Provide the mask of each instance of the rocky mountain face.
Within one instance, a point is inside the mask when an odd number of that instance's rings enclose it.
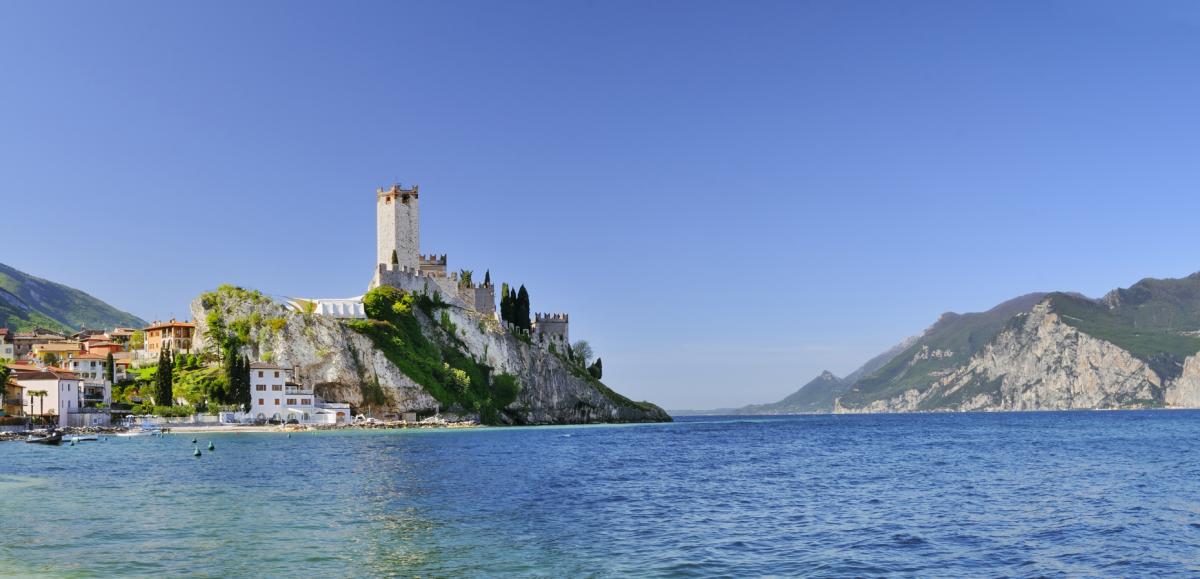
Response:
[[[8,327],[18,331],[29,330],[36,326],[62,331],[73,332],[85,327],[92,329],[110,329],[116,327],[131,327],[140,328],[146,325],[145,321],[131,314],[122,311],[82,291],[30,275],[0,263],[0,327]]]
[[[1171,407],[1200,407],[1200,273],[1181,279],[1148,279],[1095,300],[1068,293],[1028,294],[978,314],[944,314],[934,325],[876,369],[836,383],[824,375],[779,403],[746,408],[788,412],[840,412],[988,411]]]
[[[473,416],[473,410],[441,402],[419,380],[406,374],[371,338],[352,328],[346,321],[291,311],[255,292],[226,287],[195,299],[191,306],[201,347],[216,349],[219,332],[238,333],[241,352],[253,359],[267,359],[285,368],[294,368],[301,382],[312,385],[323,399],[350,403],[357,409],[370,405],[375,412],[453,413]],[[520,338],[502,328],[494,319],[454,305],[439,306],[432,316],[414,307],[412,314],[429,340],[454,346],[454,351],[497,372],[515,375],[521,387],[516,399],[499,413],[498,422],[509,424],[560,424],[670,421],[670,416],[653,404],[631,401],[604,386],[560,356]]]

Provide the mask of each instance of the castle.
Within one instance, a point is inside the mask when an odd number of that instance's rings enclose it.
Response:
[[[378,188],[376,192],[377,226],[377,253],[376,268],[368,289],[385,286],[432,295],[436,292],[445,302],[493,317],[497,316],[495,288],[490,282],[475,283],[473,279],[461,279],[457,272],[447,272],[447,254],[421,254],[419,231],[419,190],[417,186],[407,189],[397,183],[388,188]],[[567,344],[569,339],[567,314],[546,314],[536,313],[533,322],[533,338],[544,344],[556,343]]]

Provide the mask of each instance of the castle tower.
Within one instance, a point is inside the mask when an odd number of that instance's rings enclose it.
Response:
[[[377,188],[377,264],[393,265],[393,252],[397,266],[415,269],[419,268],[419,220],[418,187],[414,186],[410,189],[404,189],[397,183],[388,189]]]

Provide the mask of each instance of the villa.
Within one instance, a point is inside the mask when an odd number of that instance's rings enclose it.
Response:
[[[350,420],[350,404],[338,403],[326,403],[316,395],[312,388],[289,380],[289,371],[276,365],[265,362],[255,362],[250,365],[251,393],[250,418],[256,422],[267,421],[275,421],[284,422],[293,420],[302,424],[343,424]]]

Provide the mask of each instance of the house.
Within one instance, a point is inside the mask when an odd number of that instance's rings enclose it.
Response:
[[[0,328],[0,361],[9,360],[16,360],[15,349],[11,339],[11,335],[8,328]]]
[[[138,329],[118,327],[109,332],[108,335],[111,341],[118,344],[128,345],[133,335],[139,331]]]
[[[253,362],[250,366],[251,401],[249,413],[254,420],[283,420],[284,387],[287,382],[286,372],[279,366],[265,362]]]
[[[107,354],[88,352],[70,354],[60,364],[64,369],[78,374],[87,382],[104,382],[107,378]],[[120,381],[125,379],[125,372],[129,362],[122,363],[114,359],[114,381]]]
[[[3,415],[11,417],[24,415],[23,408],[24,398],[23,394],[24,388],[18,384],[15,378],[10,377],[6,382],[4,386],[4,394]]]
[[[349,404],[341,403],[328,403],[316,396],[312,388],[290,380],[289,371],[268,362],[254,362],[250,366],[251,402],[249,413],[250,418],[255,421],[276,421],[285,422],[291,420],[304,424],[340,424],[349,421],[351,414]]]
[[[72,340],[83,342],[95,336],[103,336],[106,332],[103,330],[81,328],[81,330],[70,336]]]
[[[81,342],[66,340],[62,340],[32,345],[31,355],[43,363],[51,365],[55,365],[63,360],[67,359],[71,355],[83,352],[83,347]]]
[[[57,416],[59,426],[70,426],[70,414],[80,411],[82,395],[81,391],[83,382],[77,375],[59,368],[47,368],[38,370],[14,370],[13,374],[19,386],[25,390],[25,396],[23,408],[26,415],[33,416]]]
[[[43,328],[37,327],[33,332],[25,333],[16,333],[12,336],[11,341],[14,347],[14,359],[22,359],[31,352],[34,345],[48,343],[52,341],[65,340],[66,336],[61,333]]]
[[[174,352],[191,352],[193,336],[196,324],[188,322],[179,322],[173,319],[167,322],[156,322],[144,329],[144,349],[147,356],[158,356],[163,348],[168,348]]]
[[[97,353],[103,355],[110,353],[117,354],[115,353],[123,352],[125,348],[123,344],[109,341],[99,341],[101,342],[85,343],[85,346],[88,352],[93,353]]]

